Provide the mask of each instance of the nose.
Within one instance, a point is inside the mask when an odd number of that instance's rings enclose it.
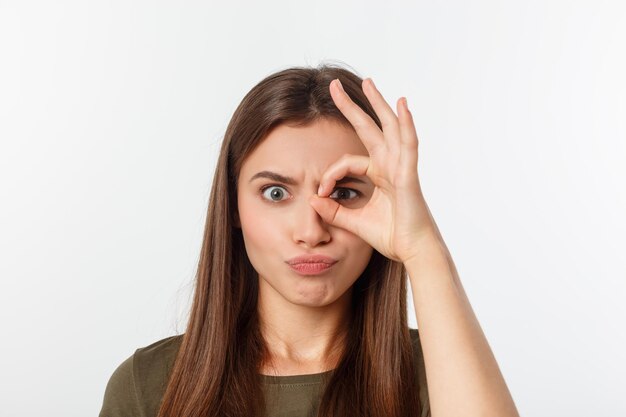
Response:
[[[307,198],[302,198],[293,213],[293,238],[295,243],[299,245],[305,244],[310,247],[315,247],[320,244],[327,243],[331,240],[331,235],[329,231],[329,226],[308,202]]]

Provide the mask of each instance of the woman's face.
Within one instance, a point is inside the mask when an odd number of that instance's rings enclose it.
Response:
[[[321,119],[306,127],[290,127],[284,124],[276,127],[270,133],[246,159],[241,168],[237,186],[238,211],[239,219],[235,222],[241,228],[248,257],[259,276],[259,293],[277,302],[284,300],[294,304],[316,307],[326,306],[334,302],[347,292],[366,267],[374,249],[358,236],[346,230],[326,224],[307,200],[317,192],[321,177],[327,168],[345,154],[352,154],[368,156],[368,152],[353,129],[327,119]],[[372,194],[374,186],[366,176],[349,175],[360,182],[351,180],[336,185],[330,197],[349,208],[363,207]],[[338,260],[332,267],[317,275],[303,275],[292,269],[286,261],[297,256],[319,254]],[[265,172],[290,178],[294,181],[273,179],[257,174]]]

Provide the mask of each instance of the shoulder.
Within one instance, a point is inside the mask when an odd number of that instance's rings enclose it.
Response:
[[[423,353],[418,329],[409,328],[409,332],[412,340],[414,357],[419,388],[419,394],[422,405],[421,416],[430,416],[430,408],[428,390]]]
[[[418,329],[409,328],[409,332],[413,348],[414,358],[416,359],[418,367],[420,366],[423,368],[424,363],[422,350],[420,338]]]
[[[176,335],[159,340],[147,346],[136,349],[134,353],[126,359],[115,369],[106,386],[103,402],[99,417],[125,417],[130,415],[147,416],[155,415],[166,386],[169,375],[174,363],[183,335]]]
[[[182,340],[183,335],[177,335],[162,339],[142,348],[138,348],[133,355],[133,371],[138,382],[144,383],[151,380],[160,379],[167,376],[173,365]]]
[[[409,328],[409,332],[412,340],[414,343],[419,340],[419,330],[417,329]]]
[[[418,359],[423,362],[423,356],[421,342],[420,338],[419,331],[420,330],[416,329],[409,328],[409,332],[413,348],[414,356]]]

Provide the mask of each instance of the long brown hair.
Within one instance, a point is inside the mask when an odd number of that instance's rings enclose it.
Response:
[[[262,359],[269,354],[260,330],[257,310],[258,276],[247,256],[241,231],[234,223],[237,210],[237,180],[243,161],[274,127],[283,123],[302,126],[321,118],[331,119],[352,126],[335,105],[329,93],[329,83],[337,77],[350,97],[382,128],[380,121],[362,90],[362,78],[339,65],[326,63],[317,67],[291,67],[267,76],[249,91],[236,109],[226,130],[213,180],[190,315],[157,417],[205,417],[212,416],[247,417],[264,415],[265,403],[259,370]],[[338,366],[329,374],[321,400],[318,415],[328,417],[352,416],[387,417],[418,416],[420,407],[412,344],[407,324],[406,285],[406,271],[402,263],[392,261],[374,250],[369,263],[353,287],[351,324]]]

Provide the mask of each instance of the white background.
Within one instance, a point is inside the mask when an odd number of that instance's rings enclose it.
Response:
[[[215,161],[226,125],[239,101],[262,77],[287,67],[339,60],[365,77],[371,76],[390,103],[405,95],[414,116],[420,141],[420,176],[425,195],[454,259],[467,292],[522,416],[626,416],[625,260],[626,210],[626,5],[619,1],[506,1],[332,2],[328,1],[239,3],[136,1],[0,1],[0,359],[2,416],[97,416],[108,377],[137,348],[183,331],[199,251]],[[409,311],[412,327],[416,326],[412,305]]]

